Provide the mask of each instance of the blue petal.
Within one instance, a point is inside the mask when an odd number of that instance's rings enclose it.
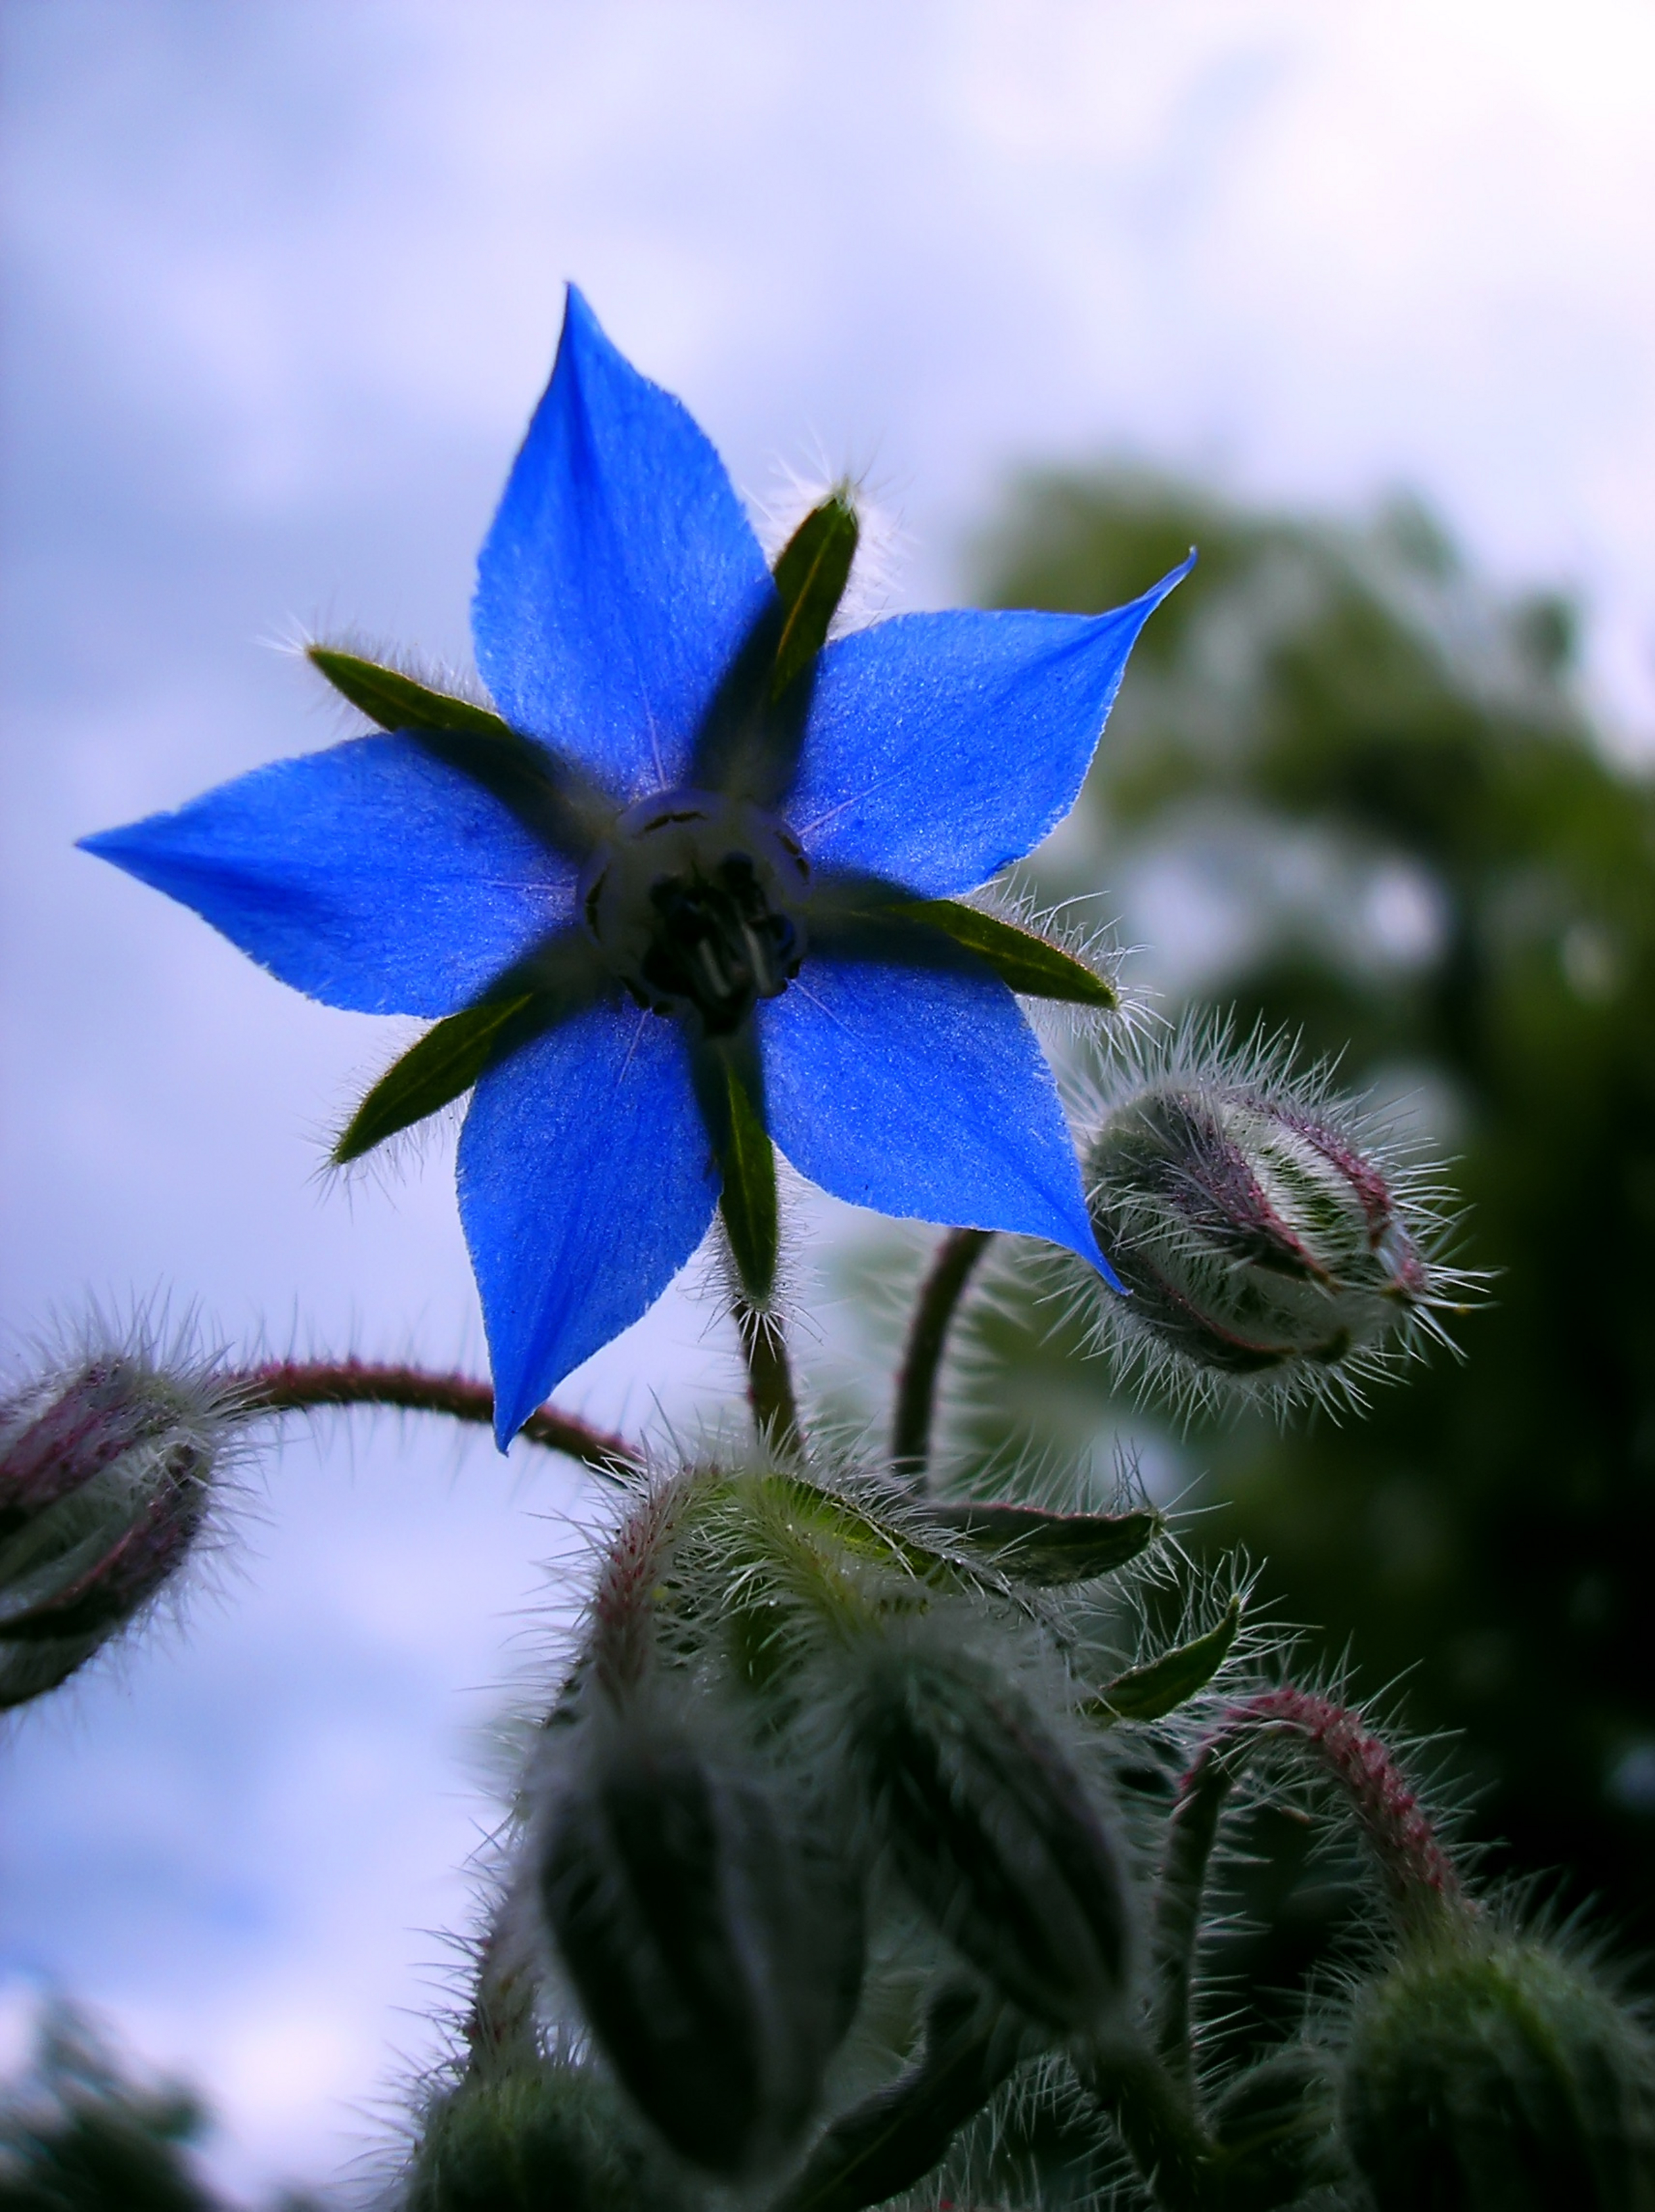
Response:
[[[1188,571],[1192,556],[1134,603],[1097,617],[1038,612],[957,612],[894,617],[830,645],[822,656],[797,779],[784,811],[816,866],[878,875],[927,896],[943,896],[978,885],[1032,848],[1073,806],[1119,686],[1128,654],[1147,615]]]
[[[495,1426],[502,1449],[533,1410],[566,1375],[644,1313],[694,1251],[711,1221],[718,1186],[710,1150],[691,1091],[686,1052],[677,1023],[607,1005],[589,1010],[516,1053],[480,1080],[459,1140],[459,1187],[461,1217],[482,1299],[496,1399]]]
[[[776,1141],[801,1174],[840,1199],[895,1216],[1030,1234],[1068,1247],[1116,1283],[1095,1243],[1084,1198],[1079,1165],[1052,1075],[1014,997],[996,977],[962,968],[920,970],[818,955],[782,996],[759,1007],[768,1120]]]
[[[571,287],[554,374],[516,461],[480,558],[472,625],[478,665],[504,718],[581,764],[620,800],[683,780],[697,725],[747,632],[774,598],[765,561],[715,451],[680,404],[635,371],[607,340],[578,290]]]
[[[377,735],[349,741],[322,753],[268,765],[207,793],[184,808],[80,841],[83,848],[189,906],[283,981],[332,1006],[362,1012],[440,1017],[462,1007],[535,940],[571,917],[575,882],[571,863],[548,851],[470,777],[436,761],[408,737]]]

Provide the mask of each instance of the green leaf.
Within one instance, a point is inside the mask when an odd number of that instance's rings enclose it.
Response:
[[[847,489],[841,488],[809,514],[776,561],[773,575],[785,615],[772,677],[770,697],[775,702],[820,650],[846,586],[858,543],[860,526]]]
[[[771,1139],[739,1074],[727,1060],[725,1066],[728,1115],[717,1147],[723,1182],[721,1206],[727,1233],[744,1289],[756,1306],[766,1304],[774,1288],[779,1246],[779,1230],[775,1155]]]
[[[311,664],[352,704],[386,731],[417,728],[460,732],[519,744],[523,741],[500,716],[462,699],[434,690],[394,669],[334,648],[314,645],[307,649]]]
[[[392,1135],[436,1112],[473,1085],[488,1064],[507,1026],[534,1005],[538,994],[529,993],[478,1004],[440,1021],[388,1070],[366,1096],[334,1146],[332,1158],[341,1165],[362,1155]]]
[[[1082,1708],[1089,1717],[1108,1722],[1126,1719],[1146,1721],[1161,1718],[1196,1695],[1213,1678],[1235,1644],[1242,1613],[1242,1599],[1234,1595],[1217,1626],[1203,1635],[1165,1654],[1161,1658],[1120,1675]]]
[[[1118,1515],[1067,1516],[1008,1504],[928,1504],[927,1515],[972,1549],[985,1553],[998,1570],[1018,1579],[1048,1587],[1087,1581],[1117,1570],[1141,1554],[1163,1530],[1164,1516],[1151,1509],[1136,1510]]]
[[[1110,1011],[1119,1008],[1119,996],[1113,986],[1071,953],[1022,927],[956,901],[900,902],[891,910],[940,930],[985,960],[1013,992]]]

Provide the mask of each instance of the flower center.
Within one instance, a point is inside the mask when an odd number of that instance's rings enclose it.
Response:
[[[613,971],[639,1004],[663,1015],[695,1011],[709,1036],[728,1035],[745,1019],[758,999],[778,996],[798,972],[806,944],[802,909],[809,871],[802,849],[784,823],[748,803],[689,788],[654,794],[623,814],[610,841],[595,854],[581,884],[584,916]]]

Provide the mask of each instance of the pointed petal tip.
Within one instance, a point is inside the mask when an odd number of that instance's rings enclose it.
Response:
[[[1180,583],[1188,576],[1198,562],[1198,549],[1192,545],[1184,558],[1129,604],[1125,611],[1141,609],[1145,618]]]
[[[496,1400],[494,1436],[497,1451],[502,1455],[507,1455],[512,1443],[534,1409],[532,1405],[520,1408],[502,1400]]]
[[[142,834],[146,827],[144,820],[89,834],[74,840],[74,848],[104,860],[141,880],[147,880],[143,863],[151,849],[150,842]]]

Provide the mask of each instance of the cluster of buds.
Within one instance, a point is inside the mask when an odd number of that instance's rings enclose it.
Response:
[[[1442,1328],[1467,1285],[1438,1256],[1449,1226],[1432,1171],[1396,1155],[1361,1107],[1333,1093],[1324,1069],[1295,1070],[1293,1054],[1279,1043],[1234,1049],[1223,1029],[1188,1029],[1169,1043],[1145,1048],[1115,1073],[1092,1109],[1082,1149],[1093,1227],[1131,1297],[1102,1307],[1100,1333],[1121,1363],[1189,1405],[1239,1393],[1281,1406],[1306,1401],[1358,1401],[1362,1386]]]
[[[1025,1508],[925,1509],[896,1486],[767,1468],[692,1469],[644,1491],[621,1523],[600,1567],[578,1657],[540,1739],[520,1858],[500,1925],[514,1992],[528,1982],[534,2031],[492,2039],[429,2108],[409,2202],[434,2212],[471,2205],[459,2171],[501,2168],[513,2126],[545,2170],[578,2155],[592,2179],[579,2203],[636,2202],[628,2160],[654,2160],[663,2202],[734,2188],[788,2206],[865,2204],[917,2182],[1021,2057],[1074,2034],[1114,2033],[1128,2014],[1141,1956],[1117,1816],[1096,1770],[1067,1732],[1077,1687],[1035,1657],[1036,1593],[1126,1561],[1155,1540],[1159,1517],[1146,1512],[1068,1522]],[[854,2022],[910,2022],[911,2064],[885,2081],[868,2047],[844,2053]],[[586,2143],[587,2067],[624,2116],[606,2166]],[[830,2081],[873,2081],[873,2099],[831,2114]]]
[[[142,1346],[93,1352],[66,1369],[37,1380],[0,1406],[0,1710],[18,1706],[53,1688],[149,1610],[200,1540],[238,1407],[234,1392],[184,1358],[162,1362]]]

